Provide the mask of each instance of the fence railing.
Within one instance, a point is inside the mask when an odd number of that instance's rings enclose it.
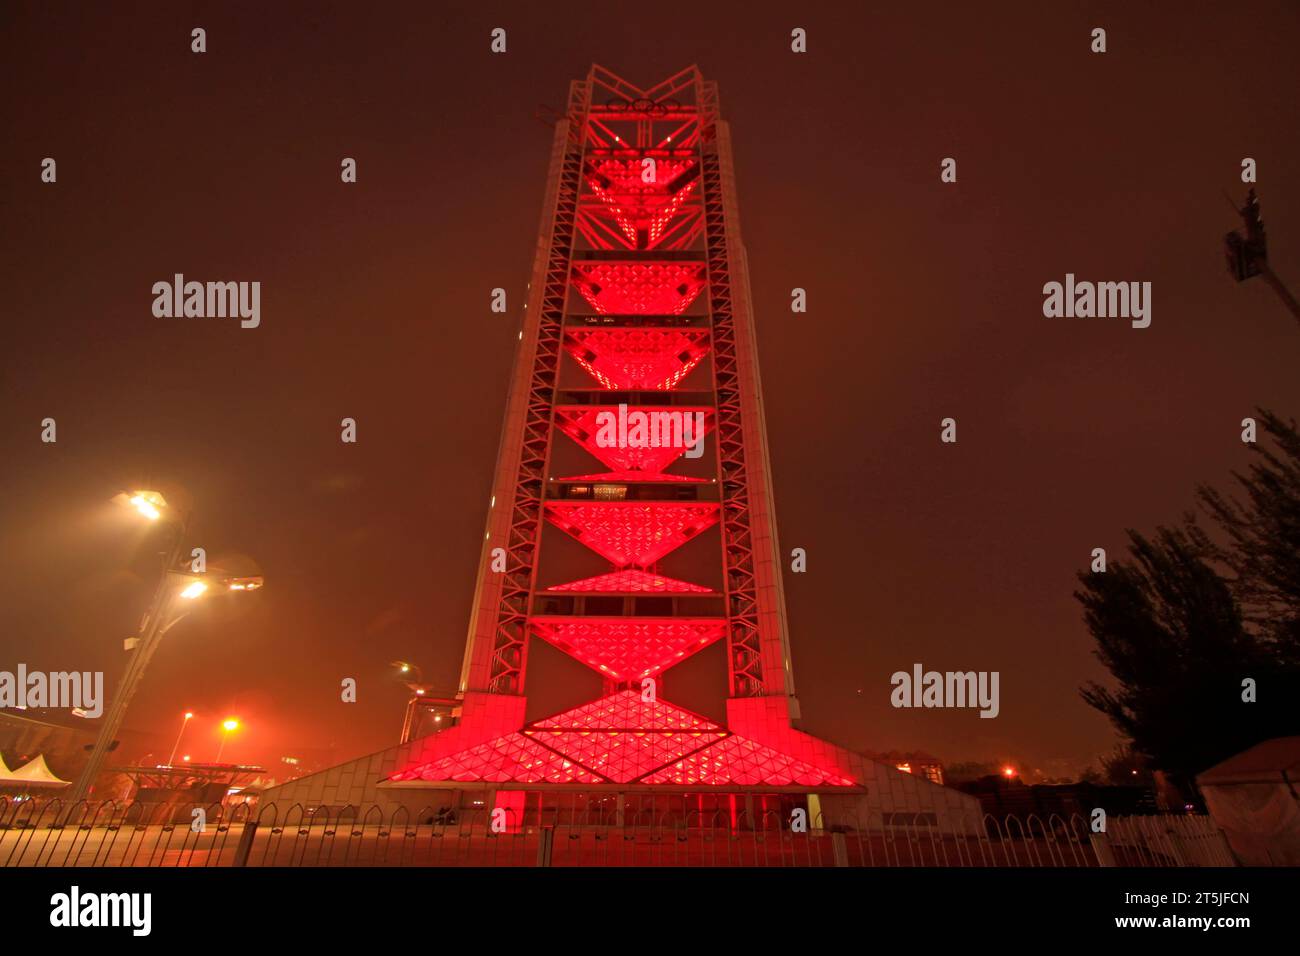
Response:
[[[454,810],[359,807],[160,805],[0,799],[0,867],[459,866],[919,866],[958,867],[1235,866],[1224,836],[1206,816],[1174,815],[1111,818],[1099,834],[1079,815],[981,817],[940,828],[932,815],[892,816],[890,826],[859,827],[851,820],[814,817],[802,828],[772,812],[640,812],[618,818],[606,811],[492,815],[488,809]]]

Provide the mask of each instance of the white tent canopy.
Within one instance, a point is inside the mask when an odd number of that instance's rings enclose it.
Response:
[[[1254,866],[1300,866],[1300,800],[1296,794],[1295,781],[1300,778],[1300,735],[1263,741],[1198,775],[1197,782],[1211,816],[1224,832],[1234,852],[1242,864]]]
[[[43,755],[39,755],[16,770],[10,771],[0,757],[0,785],[19,785],[27,787],[61,787],[70,785],[70,781],[63,780],[55,775],[49,768]]]

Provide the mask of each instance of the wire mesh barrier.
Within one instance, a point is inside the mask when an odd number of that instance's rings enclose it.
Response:
[[[1223,835],[1207,816],[1171,815],[1111,818],[1104,833],[1093,833],[1082,816],[987,816],[941,831],[930,814],[891,815],[890,824],[865,827],[815,816],[803,831],[775,812],[638,812],[619,817],[607,811],[534,813],[524,820],[508,809],[494,818],[488,809],[345,807],[182,805],[9,801],[0,797],[0,867],[460,866],[1029,867],[1152,867],[1236,865]]]
[[[239,837],[250,816],[247,807],[226,807],[221,804],[197,805],[122,804],[116,801],[68,804],[62,801],[8,800],[0,797],[0,866],[97,866],[102,867],[233,866]]]

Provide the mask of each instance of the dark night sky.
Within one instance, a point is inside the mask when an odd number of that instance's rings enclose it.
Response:
[[[1111,749],[1111,729],[1077,698],[1078,684],[1100,674],[1071,589],[1094,546],[1119,554],[1125,529],[1176,519],[1200,480],[1222,483],[1248,460],[1237,424],[1258,404],[1297,414],[1299,330],[1264,285],[1234,286],[1222,267],[1221,235],[1236,223],[1221,191],[1241,196],[1240,159],[1256,157],[1274,267],[1300,284],[1300,192],[1297,187],[1300,8],[1292,2],[1200,4],[849,5],[781,4],[618,5],[614,4],[6,4],[0,11],[0,90],[7,144],[0,155],[4,298],[0,396],[0,668],[106,670],[111,684],[151,587],[148,540],[105,500],[144,477],[183,484],[196,500],[195,543],[256,558],[269,582],[261,595],[211,602],[168,636],[128,722],[168,739],[185,707],[206,718],[185,749],[210,759],[218,717],[237,712],[249,726],[226,756],[271,762],[314,746],[347,758],[395,740],[405,696],[384,665],[397,656],[420,661],[432,683],[455,686],[520,307],[531,264],[551,133],[533,117],[596,61],[645,86],[693,62],[718,83],[735,142],[744,236],[750,255],[782,546],[808,549],[809,573],[786,576],[795,671],[808,729],[860,749],[924,748],[946,759],[1009,758],[1056,773]],[[1002,715],[891,709],[889,675],[918,661],[931,668],[1001,671]],[[1041,287],[1070,271],[1082,279],[1153,282],[1153,326],[1137,331],[1121,320],[1044,319]],[[151,284],[178,272],[199,280],[261,280],[263,324],[153,318]],[[360,703],[339,703],[339,680],[359,679]],[[339,183],[341,157],[358,158],[359,184]],[[958,419],[959,444],[940,445],[939,420]],[[958,185],[938,182],[942,157],[958,158]],[[506,27],[510,52],[490,55],[488,32]],[[359,420],[359,444],[339,443],[342,417]],[[789,52],[791,27],[808,29],[809,54]],[[1108,29],[1109,53],[1088,52],[1092,27]],[[809,313],[789,313],[793,286],[808,289]],[[43,157],[57,158],[58,185],[38,181]],[[58,445],[39,442],[43,417],[58,419]],[[510,314],[488,311],[495,286],[509,292]],[[189,52],[192,27],[207,28],[208,53]]]

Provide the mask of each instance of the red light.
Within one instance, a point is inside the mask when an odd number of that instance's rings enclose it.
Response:
[[[608,677],[618,680],[631,680],[654,676],[720,638],[725,631],[725,619],[590,617],[536,617],[530,620],[533,631],[548,642]]]
[[[587,182],[592,191],[604,204],[633,248],[652,248],[663,235],[664,228],[681,207],[696,186],[696,180],[682,181],[679,177],[694,166],[693,160],[662,157],[655,160],[655,182],[647,183],[642,180],[643,160],[638,158],[607,158],[595,164],[588,171]]]
[[[599,444],[602,432],[599,416],[611,415],[616,422],[620,413],[618,406],[562,406],[555,409],[557,424],[566,434],[609,467],[631,474],[654,478],[687,451],[685,441],[688,431],[691,442],[699,442],[712,429],[713,415],[711,408],[687,406],[661,407],[638,406],[628,412],[643,412],[650,416],[666,414],[679,416],[675,419],[649,417],[659,432],[658,422],[675,426],[661,429],[672,433],[647,437],[645,441],[662,440],[660,446],[632,447],[630,441],[623,446]],[[695,434],[696,421],[703,421],[703,433]],[[704,417],[697,420],[697,412]]]
[[[598,313],[616,315],[678,315],[685,311],[707,284],[705,263],[668,261],[632,262],[589,261],[573,263],[572,283]]]
[[[566,334],[565,347],[579,364],[606,390],[668,390],[674,388],[709,352],[708,330],[696,328],[629,328],[570,329]]]
[[[507,735],[435,761],[393,775],[393,781],[435,780],[510,782],[594,783],[602,781],[600,777],[578,766],[561,755],[538,744],[525,735],[516,733]]]
[[[626,569],[550,587],[548,591],[593,592],[670,592],[713,593],[711,589],[692,583],[638,569]]]
[[[800,760],[748,739],[732,735],[671,765],[644,777],[638,782],[654,784],[721,786],[732,785],[760,785],[853,786],[853,781]]]
[[[681,502],[606,502],[592,503],[548,502],[545,511],[548,520],[620,568],[632,565],[644,567],[653,563],[716,523],[719,517],[719,506],[715,503]]]
[[[779,786],[853,786],[854,781],[745,738],[732,735],[710,720],[663,701],[643,702],[638,691],[628,690],[530,724],[523,729],[469,749],[395,774],[391,780],[524,782],[629,782],[713,786],[744,784]]]
[[[547,718],[540,719],[529,725],[529,729],[573,731],[610,730],[667,730],[692,732],[723,731],[722,727],[709,719],[660,700],[650,702],[642,701],[639,691],[625,690]]]

